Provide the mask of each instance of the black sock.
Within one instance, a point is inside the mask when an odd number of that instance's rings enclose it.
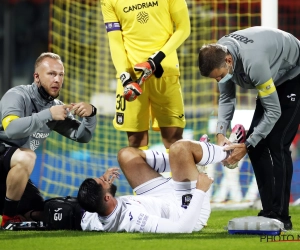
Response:
[[[10,200],[9,198],[5,197],[4,207],[3,212],[3,214],[11,217],[16,215],[17,214],[17,210],[19,203],[19,201]]]

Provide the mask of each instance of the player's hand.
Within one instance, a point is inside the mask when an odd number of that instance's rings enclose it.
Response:
[[[144,83],[155,71],[156,70],[156,66],[154,62],[150,57],[148,60],[148,61],[136,64],[134,67],[134,70],[143,72],[142,73],[142,74],[138,80],[136,81],[140,84]]]
[[[205,192],[207,192],[209,189],[211,185],[214,181],[213,178],[207,176],[207,174],[201,173],[200,172],[197,179],[196,188]]]
[[[138,96],[142,94],[142,90],[138,83],[134,82],[128,72],[124,72],[120,74],[120,79],[124,88],[123,97],[124,95],[125,100],[129,101],[134,101]]]
[[[217,138],[217,142],[216,144],[220,146],[223,146],[233,144],[222,134],[217,134],[216,137]]]
[[[73,115],[76,115],[80,117],[89,117],[93,112],[93,106],[91,104],[83,102],[79,102],[81,103],[71,103],[72,107],[72,109],[71,110]]]
[[[140,85],[150,78],[153,73],[157,78],[160,78],[162,75],[164,71],[161,65],[161,61],[165,58],[165,54],[163,52],[159,51],[160,52],[157,52],[151,56],[150,56],[146,62],[139,63],[134,66],[134,70],[142,72],[142,74],[138,80],[137,81]]]
[[[65,119],[70,111],[73,107],[74,106],[70,104],[68,105],[56,105],[51,107],[50,110],[51,115],[53,120],[65,120]]]
[[[119,168],[117,167],[111,167],[113,168],[108,168],[105,173],[104,173],[102,177],[104,178],[104,180],[111,184],[113,183],[113,181],[117,178],[118,180],[120,173],[118,172]]]
[[[228,157],[223,161],[222,162],[225,166],[234,164],[235,163],[239,161],[246,155],[247,151],[246,145],[243,143],[232,143],[231,145],[227,145],[224,147],[224,151],[226,151],[230,153]]]
[[[142,94],[142,90],[138,83],[132,82],[124,87],[124,90],[123,95],[126,100],[130,102],[135,100],[138,96]]]

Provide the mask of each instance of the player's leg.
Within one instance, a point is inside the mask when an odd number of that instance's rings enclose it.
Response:
[[[4,157],[4,152],[1,152],[0,159],[0,211],[1,215],[3,214],[3,210],[4,206],[6,191],[6,181],[7,171],[5,171],[3,159]]]
[[[275,185],[273,201],[273,210],[285,224],[285,229],[291,229],[292,227],[289,215],[289,206],[291,185],[293,170],[293,164],[290,149],[291,144],[297,132],[300,120],[300,89],[299,84],[300,80],[300,76],[288,81],[278,87],[277,90],[281,106],[282,112],[281,116],[270,133],[266,138],[273,161],[274,181]],[[292,92],[295,96],[294,97],[290,96]]]
[[[147,147],[148,143],[148,131],[142,131],[140,132],[127,132],[128,142],[129,146],[139,148],[143,147]]]
[[[122,171],[123,172],[131,187],[134,188],[148,181],[158,177],[162,176],[152,168],[146,161],[146,153],[142,150],[132,147],[127,147],[122,149],[118,152],[118,161]]]
[[[274,187],[273,170],[273,165],[269,150],[266,143],[265,139],[262,139],[248,154],[250,160],[253,168],[262,204],[263,210],[258,215],[262,215],[265,213],[269,213],[272,209],[272,200]],[[261,119],[264,113],[264,110],[261,104],[259,98],[256,102],[256,108],[254,114],[253,119],[246,137],[248,138],[253,132],[255,127],[257,126]]]
[[[180,202],[181,206],[184,207],[188,206],[193,194],[193,192],[196,187],[196,181],[199,174],[198,169],[197,171],[196,163],[203,164],[209,164],[222,161],[227,157],[227,153],[223,151],[223,147],[211,144],[207,142],[201,142],[182,139],[177,141],[171,145],[169,153],[170,165],[172,173],[173,183],[173,191],[176,198],[178,202]],[[207,193],[204,198],[204,199],[198,218],[194,217],[197,221],[197,229],[200,230],[206,225],[211,212],[209,194]]]
[[[155,78],[151,79],[151,83],[148,85],[150,95],[149,96],[151,102],[151,106],[152,128],[157,131],[161,131],[162,140],[165,147],[168,149],[172,143],[182,138],[183,130],[185,126],[186,122],[184,114],[184,107],[180,84],[178,76],[168,76],[170,77]]]
[[[145,89],[145,83],[141,87],[143,90],[143,94],[138,97],[135,101],[129,102],[126,101],[123,96],[123,88],[122,83],[118,79],[116,94],[116,111],[115,116],[113,122],[115,129],[127,132],[129,146],[138,147],[148,146],[148,139],[149,119],[150,115],[149,106],[148,93]]]
[[[286,120],[281,123],[281,118],[280,118],[271,132],[266,138],[272,159],[273,163],[274,190],[272,204],[272,211],[276,213],[275,218],[278,214],[278,218],[284,222],[290,222],[289,211],[289,206],[291,185],[293,169],[293,164],[289,148],[296,133],[298,128],[299,120],[293,127],[291,123],[287,124]],[[291,229],[291,225],[290,228],[285,223],[285,229]],[[284,125],[285,123],[286,127],[282,127],[279,125]],[[289,112],[285,111],[283,116]]]
[[[172,173],[172,177],[174,181],[179,182],[186,182],[195,181],[197,178],[199,173],[196,167],[197,162],[201,165],[206,165],[215,163],[220,162],[226,158],[227,154],[222,147],[206,142],[201,142],[183,139],[176,142],[171,145],[169,153],[170,165]]]
[[[3,210],[2,222],[1,226],[4,226],[8,221],[19,220],[20,222],[20,218],[16,218],[18,206],[21,198],[23,194],[31,173],[34,167],[35,162],[36,158],[36,154],[32,150],[28,149],[19,149],[12,147],[13,148],[8,148],[3,158],[3,165],[4,171],[7,175],[6,180],[6,195],[4,203]]]
[[[181,139],[182,139],[183,132],[183,128],[177,127],[160,127],[162,139],[164,145],[167,149],[170,148],[171,144],[172,144],[177,141]]]
[[[166,178],[159,174],[160,173],[165,171],[168,172],[170,171],[169,159],[169,155],[166,153],[160,152],[153,150],[142,150],[135,148],[131,147],[127,147],[120,150],[118,154],[118,159],[120,166],[130,185],[134,190],[133,190],[136,195],[149,195],[157,197],[163,197],[167,194],[169,195],[173,193],[173,187],[171,184],[171,178]]]
[[[18,208],[18,214],[24,215],[23,216],[27,219],[25,220],[34,221],[39,221],[43,220],[44,200],[38,188],[34,185],[30,179],[29,179],[24,192],[20,201]]]

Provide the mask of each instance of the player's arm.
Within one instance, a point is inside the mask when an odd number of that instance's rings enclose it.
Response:
[[[116,69],[117,73],[120,77],[120,79],[124,88],[124,96],[127,101],[133,101],[142,93],[142,89],[140,88],[139,84],[133,81],[129,72],[128,63],[127,57],[121,32],[120,23],[116,22],[111,23],[106,23],[106,29],[108,34],[110,50],[113,63]]]
[[[127,101],[133,101],[142,93],[142,89],[140,88],[139,84],[134,81],[131,77],[130,73],[130,67],[128,61],[127,54],[124,45],[124,41],[122,36],[121,25],[115,12],[113,4],[111,1],[103,1],[101,8],[108,37],[111,56],[115,68],[124,88],[124,96]]]
[[[280,117],[281,115],[281,108],[277,92],[272,77],[269,80],[262,84],[257,85],[256,88],[258,91],[258,96],[264,109],[263,117],[260,121],[258,125],[254,128],[254,132],[252,134],[247,140],[251,145],[255,147],[258,142],[269,134]]]
[[[139,84],[134,81],[132,79],[127,66],[127,57],[124,46],[123,41],[123,40],[120,28],[117,29],[107,28],[110,50],[113,63],[116,69],[121,81],[124,88],[124,96],[127,101],[134,101],[141,93],[142,95],[142,90],[139,85]],[[116,26],[120,27],[120,23]]]
[[[261,52],[259,57],[253,57],[258,54],[249,50],[248,60],[243,63],[247,66],[244,67],[255,87],[258,92],[258,97],[264,109],[263,117],[258,124],[254,129],[254,131],[251,135],[247,140],[251,146],[255,147],[259,141],[267,136],[271,131],[281,115],[281,107],[275,85],[273,81],[268,59],[268,55]]]
[[[49,123],[48,126],[55,131],[64,136],[74,141],[76,141],[82,143],[86,143],[90,141],[92,139],[93,135],[96,125],[96,118],[95,116],[93,117],[88,118],[84,117],[82,121],[76,120],[78,119],[68,117],[63,121],[58,121],[54,123]],[[55,126],[52,125],[55,124]]]
[[[134,69],[137,71],[141,71],[142,73],[141,77],[137,81],[140,85],[144,82],[153,74],[158,78],[160,78],[164,71],[161,65],[162,60],[171,53],[175,51],[188,37],[190,34],[190,22],[187,5],[185,0],[180,0],[178,1],[170,1],[170,14],[173,21],[175,25],[175,31],[166,44],[162,47],[160,51],[157,52],[150,56],[146,62],[139,63],[135,65]]]
[[[190,19],[186,2],[185,0],[173,1],[175,0],[171,1],[170,2],[170,11],[171,17],[175,25],[175,30],[173,34],[168,41],[161,49],[161,50],[166,56],[170,54],[174,51],[189,37],[190,33]]]
[[[260,84],[256,86],[261,103],[264,108],[264,112],[263,117],[255,128],[253,133],[249,136],[245,143],[235,144],[225,147],[224,150],[229,151],[234,151],[230,155],[224,162],[226,164],[232,164],[238,161],[248,152],[254,147],[256,146],[259,141],[267,136],[270,132],[279,118],[281,114],[281,109],[276,89],[271,77],[266,83]]]
[[[119,75],[123,72],[129,72],[127,56],[124,45],[121,31],[120,24],[116,22],[113,24],[118,26],[118,28],[108,28],[110,27],[107,23],[106,25],[105,23],[108,36],[109,42],[110,51],[112,60],[115,67],[118,75]]]
[[[101,6],[101,10],[103,15],[105,27],[107,32],[109,43],[109,45],[112,61],[117,72],[117,75],[121,76],[124,72],[130,72],[129,67],[127,55],[124,45],[124,41],[122,35],[122,28],[117,16],[114,10],[114,7],[111,1],[105,1],[105,4]]]
[[[24,103],[24,99],[19,95],[14,92],[10,91],[3,96],[1,101],[2,107],[2,116],[3,118],[1,122],[5,133],[8,139],[18,139],[25,138],[31,135],[36,132],[42,127],[43,127],[45,123],[52,119],[49,109],[43,110],[37,113],[34,113],[30,116],[24,117],[24,112],[25,108]]]
[[[223,146],[227,139],[225,138],[227,130],[233,117],[234,111],[235,111],[236,99],[236,88],[235,83],[230,80],[226,82],[218,84],[220,94],[219,98],[218,113],[218,119],[216,132],[217,138],[217,144]]]
[[[128,66],[127,57],[123,41],[121,29],[122,28],[118,18],[115,12],[115,1],[107,0],[103,0],[105,1],[101,1],[101,10],[103,17],[104,22],[108,37],[111,56],[114,65],[117,71],[118,76],[119,75],[123,72],[128,72]]]
[[[209,188],[212,184],[213,180],[203,173],[198,175],[197,183],[196,188],[193,194],[193,197],[188,207],[185,212],[178,221],[173,221],[166,219],[161,218],[158,222],[158,227],[157,225],[156,233],[191,233],[195,227],[205,198],[205,193]]]
[[[104,230],[103,226],[98,217],[98,214],[96,213],[85,212],[83,215],[81,222],[81,227],[83,231],[104,231]]]
[[[192,200],[183,216],[177,221],[172,221],[168,219],[165,219],[161,218],[158,220],[158,224],[157,228],[155,232],[158,233],[191,233],[196,225],[197,219],[203,203],[205,195],[205,192],[204,192],[200,190],[195,190],[193,196]]]

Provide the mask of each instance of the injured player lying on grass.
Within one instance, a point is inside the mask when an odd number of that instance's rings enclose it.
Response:
[[[118,154],[118,161],[123,172],[136,195],[131,195],[115,197],[117,187],[112,183],[119,175],[118,168],[109,168],[104,175],[99,178],[88,178],[81,184],[78,194],[78,200],[83,209],[86,210],[81,223],[82,229],[86,231],[131,232],[176,233],[188,233],[201,230],[207,223],[211,211],[209,197],[206,193],[213,182],[212,178],[203,173],[198,172],[196,164],[205,165],[223,161],[228,155],[224,148],[205,141],[180,140],[171,145],[169,154],[150,150],[143,151],[132,147],[127,147],[120,150]],[[159,174],[172,171],[172,178],[166,178]]]

